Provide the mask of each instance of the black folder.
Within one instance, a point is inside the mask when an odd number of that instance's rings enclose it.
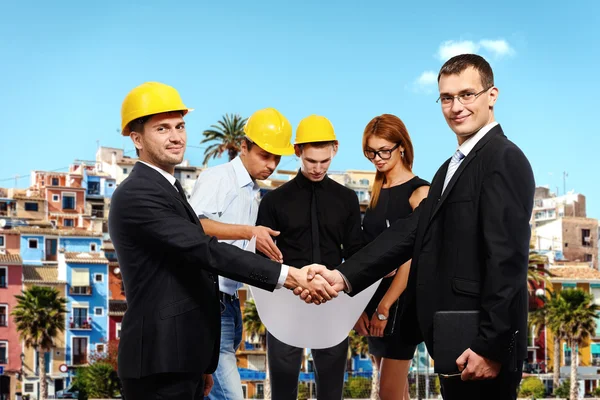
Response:
[[[479,311],[437,311],[434,316],[433,329],[434,355],[435,353],[434,368],[434,372],[441,374],[454,374],[459,372],[458,368],[456,364],[456,360],[471,344],[478,334],[479,326]]]

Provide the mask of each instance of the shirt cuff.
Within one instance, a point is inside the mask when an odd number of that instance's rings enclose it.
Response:
[[[282,288],[287,278],[289,270],[289,266],[285,265],[286,264],[281,264],[281,270],[277,285],[276,284],[276,289],[278,289]]]
[[[344,275],[343,273],[338,270],[337,271],[340,275],[344,281],[346,287],[344,290],[345,293],[349,293],[352,291],[352,287],[351,287],[350,283]]]

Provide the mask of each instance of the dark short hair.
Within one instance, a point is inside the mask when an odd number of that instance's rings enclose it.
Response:
[[[330,146],[334,146],[337,142],[337,140],[333,140],[335,141],[329,141],[313,142],[297,144],[300,150],[303,150],[305,146],[309,146],[317,148],[322,148]]]
[[[245,136],[242,139],[242,141],[246,143],[247,150],[250,151],[255,143],[250,140],[250,139]]]
[[[453,57],[443,64],[438,75],[438,83],[442,75],[457,75],[469,68],[473,68],[479,72],[483,88],[489,88],[494,86],[494,78],[492,69],[488,62],[481,56],[474,54],[464,54]]]

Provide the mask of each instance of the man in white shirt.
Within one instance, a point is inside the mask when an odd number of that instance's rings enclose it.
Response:
[[[259,202],[259,187],[256,181],[267,179],[275,170],[280,161],[282,155],[291,155],[294,151],[291,141],[292,131],[290,123],[283,115],[272,107],[255,112],[244,127],[245,137],[242,141],[240,155],[228,163],[213,167],[203,171],[196,182],[189,202],[198,216],[205,232],[212,236],[243,249],[254,235],[257,239],[257,249],[275,261],[282,262],[282,256],[272,238],[280,233],[264,226],[255,226]],[[213,375],[214,387],[210,394],[210,400],[236,400],[244,398],[235,354],[241,342],[243,326],[238,291],[242,284],[219,275],[219,284],[221,307],[221,336],[219,361],[217,369]]]

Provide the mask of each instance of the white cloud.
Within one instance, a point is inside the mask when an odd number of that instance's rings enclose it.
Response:
[[[485,53],[490,53],[491,56],[500,57],[511,55],[515,52],[506,40],[502,39],[493,40],[487,39],[483,39],[478,42],[468,41],[447,41],[441,44],[438,50],[438,58],[444,62],[453,57],[460,54],[477,53],[481,50]]]
[[[436,72],[429,70],[430,71],[425,71],[414,81],[413,85],[413,89],[415,92],[430,93],[433,91],[434,86],[437,82],[437,78],[438,74]]]
[[[495,56],[499,57],[507,55],[510,55],[514,53],[514,51],[506,41],[502,39],[498,40],[482,40],[478,43],[486,50],[492,52]]]
[[[426,86],[429,85],[435,84],[437,81],[437,76],[438,74],[433,71],[424,71],[419,77],[416,82],[417,84]]]
[[[458,42],[452,41],[446,41],[440,45],[438,53],[440,60],[445,61],[457,55],[469,53],[476,53],[479,48],[479,45],[471,41],[462,41]]]

